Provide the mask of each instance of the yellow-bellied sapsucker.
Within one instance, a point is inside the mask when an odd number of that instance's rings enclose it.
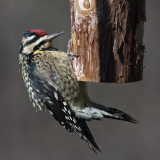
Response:
[[[63,32],[48,35],[47,33],[41,30],[31,30],[24,33],[20,49],[19,60],[19,65],[21,73],[31,101],[36,110],[44,110],[52,114],[53,117],[64,127],[70,132],[74,132],[78,134],[88,145],[94,152],[95,149],[100,150],[95,142],[93,137],[85,121],[93,119],[98,120],[104,118],[108,118],[122,120],[131,122],[136,123],[136,120],[127,114],[119,110],[101,105],[96,103],[92,102],[89,97],[86,90],[86,86],[84,82],[78,82],[71,66],[69,63],[67,53],[60,51],[57,49],[52,47],[51,42],[55,37],[59,36]]]

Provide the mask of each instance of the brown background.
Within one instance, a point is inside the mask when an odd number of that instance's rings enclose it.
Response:
[[[0,3],[0,160],[47,160],[51,159],[62,160],[70,160],[74,159],[79,160],[83,159],[102,160],[156,160],[160,158],[160,81],[160,56],[159,52],[160,48],[160,42],[159,38],[160,34],[160,0],[151,1],[147,0],[147,23],[145,23],[145,32],[144,43],[146,46],[147,53],[145,53],[144,66],[145,64],[144,75],[144,80],[140,82],[127,84],[88,84],[88,89],[92,99],[105,105],[114,106],[129,113],[141,122],[137,125],[113,120],[104,120],[100,122],[96,121],[89,122],[89,125],[98,144],[102,151],[102,154],[94,155],[77,135],[69,133],[65,130],[50,116],[43,112],[36,113],[29,101],[27,93],[18,70],[18,52],[23,32],[30,29],[42,29],[50,33],[64,30],[65,34],[54,41],[54,46],[66,51],[67,42],[70,37],[70,17],[69,0],[63,0],[1,0]]]

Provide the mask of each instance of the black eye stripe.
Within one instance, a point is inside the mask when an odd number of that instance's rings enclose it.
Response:
[[[39,39],[38,37],[34,37],[34,38],[25,43],[25,47],[26,46],[35,42]]]
[[[47,42],[45,41],[41,41],[40,43],[33,48],[33,50],[38,50],[40,46],[45,44]]]
[[[34,41],[35,43],[35,41],[39,39],[40,38],[35,37],[31,40]]]
[[[36,35],[31,35],[35,37],[31,38],[31,36],[28,36],[26,39],[26,43],[25,41],[21,44],[20,49],[20,53],[22,53],[24,49],[25,48],[30,46],[28,45],[33,45],[31,47],[32,49],[31,50],[32,52],[39,49],[39,48],[47,42],[44,40],[43,39],[38,42],[38,44],[35,44],[36,40],[37,41],[42,37],[43,37],[42,35],[41,37]],[[28,37],[28,41],[27,39]]]
[[[46,41],[42,41],[34,47],[33,50],[35,50],[39,49],[40,46],[46,43]],[[39,39],[37,39],[34,41],[32,40],[26,43],[25,46],[29,45],[33,43]]]

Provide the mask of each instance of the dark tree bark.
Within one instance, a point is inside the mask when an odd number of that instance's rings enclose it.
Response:
[[[71,49],[73,53],[79,54],[79,57],[74,59],[72,62],[78,80],[82,81],[105,82],[119,82],[123,83],[128,82],[133,82],[137,81],[142,80],[143,74],[143,56],[144,52],[143,37],[144,21],[146,20],[145,13],[145,0],[70,0],[71,14]]]

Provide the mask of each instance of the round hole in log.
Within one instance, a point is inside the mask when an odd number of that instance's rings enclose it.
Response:
[[[76,7],[78,11],[78,13],[83,15],[87,15],[94,11],[96,9],[96,5],[94,0],[76,0]]]
[[[88,0],[84,0],[83,4],[84,8],[89,9],[90,7],[90,1]]]

